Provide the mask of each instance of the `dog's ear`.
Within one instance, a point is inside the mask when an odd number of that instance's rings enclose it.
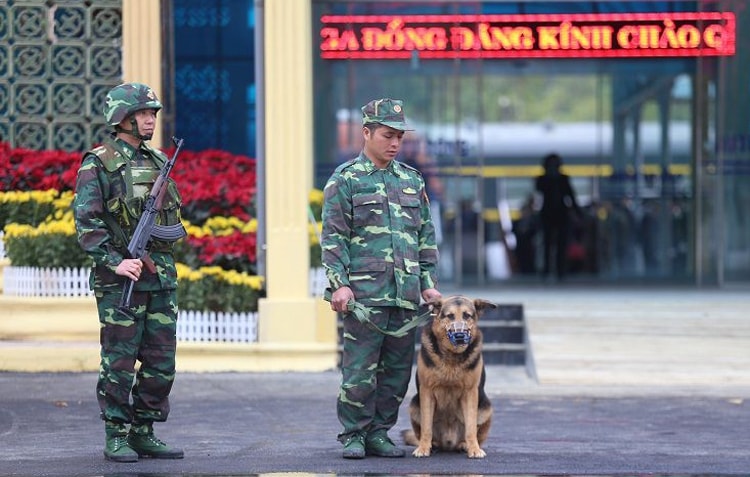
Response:
[[[493,309],[498,307],[495,303],[486,300],[480,299],[474,299],[474,306],[476,310],[477,314],[477,318],[481,316],[487,309]]]
[[[439,315],[442,308],[443,303],[443,299],[438,299],[427,303],[427,305],[433,316],[437,316]]]

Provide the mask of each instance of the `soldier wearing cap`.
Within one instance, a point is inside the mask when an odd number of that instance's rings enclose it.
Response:
[[[149,260],[129,257],[127,247],[142,213],[145,200],[167,159],[164,154],[146,143],[153,136],[157,114],[162,106],[151,87],[141,83],[125,83],[110,89],[104,108],[105,122],[115,129],[102,145],[85,153],[78,172],[73,209],[79,244],[93,260],[90,282],[95,293],[100,324],[101,362],[96,391],[105,430],[105,458],[118,462],[135,462],[141,456],[171,459],[183,458],[183,451],[169,446],[154,436],[153,423],[165,421],[170,410],[169,396],[175,376],[177,301],[176,297],[177,277],[171,242],[153,239],[149,245]],[[174,182],[170,178],[157,222],[162,225],[179,225],[181,199]],[[129,280],[135,281],[129,314],[118,311],[124,285]],[[136,359],[141,363],[136,373]]]
[[[364,147],[359,156],[337,167],[324,187],[322,260],[332,292],[331,308],[345,314],[351,301],[367,308],[371,325],[393,332],[415,317],[421,299],[429,303],[441,297],[437,287],[437,244],[423,177],[417,170],[395,159],[401,147],[405,131],[412,130],[406,121],[401,100],[385,98],[371,101],[362,107]],[[387,433],[396,424],[400,405],[408,389],[415,347],[414,328],[402,337],[385,334],[347,314],[343,321],[342,379],[336,412],[344,430],[337,437],[344,446],[343,457],[356,459],[371,455],[386,457],[402,457],[406,453],[392,442]]]

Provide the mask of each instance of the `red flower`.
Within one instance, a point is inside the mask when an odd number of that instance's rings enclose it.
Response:
[[[218,150],[207,150],[198,152],[182,151],[170,176],[176,181],[183,200],[182,214],[185,219],[199,226],[212,216],[233,216],[248,222],[255,214],[253,202],[256,192],[256,161],[249,157]],[[22,191],[55,189],[61,192],[74,190],[78,170],[83,153],[47,150],[37,151],[22,149],[11,149],[7,143],[0,143],[0,185],[3,191],[14,190]],[[195,248],[200,262],[205,265],[217,265],[224,268],[255,273],[256,251],[256,235],[237,232],[228,236],[202,239],[188,238],[188,244]],[[171,157],[174,149],[164,151]]]
[[[246,221],[255,215],[253,203],[256,192],[256,161],[248,156],[236,155],[221,150],[206,150],[201,152],[183,151],[178,159],[171,176],[177,183],[183,199],[183,216],[192,223],[200,224],[212,216],[234,216]],[[56,189],[61,192],[74,189],[78,170],[82,157],[81,152],[45,151],[35,151],[21,148],[13,149],[6,143],[0,143],[0,185],[3,190],[17,190],[22,191]],[[174,150],[166,150],[170,156]]]
[[[199,251],[198,256],[202,266],[209,266],[213,265],[220,266],[225,269],[231,269],[255,274],[255,265],[257,258],[257,237],[255,233],[244,234],[236,231],[226,236],[209,236],[200,238],[192,237],[187,239],[190,246]]]

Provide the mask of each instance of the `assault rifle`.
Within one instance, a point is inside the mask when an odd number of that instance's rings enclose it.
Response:
[[[128,258],[134,258],[141,259],[143,263],[150,272],[155,273],[156,269],[154,264],[147,252],[148,242],[153,238],[168,241],[175,241],[187,235],[182,223],[169,226],[157,225],[155,221],[162,206],[163,199],[167,189],[169,175],[174,165],[184,141],[173,136],[172,140],[176,147],[173,155],[164,166],[154,184],[144,205],[144,209],[138,223],[135,231],[128,245]],[[126,315],[131,315],[129,308],[135,281],[129,279],[124,287],[119,310]]]

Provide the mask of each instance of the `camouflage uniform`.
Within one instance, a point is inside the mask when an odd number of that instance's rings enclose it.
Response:
[[[436,286],[437,247],[423,178],[416,169],[394,160],[384,169],[378,169],[363,151],[359,156],[337,167],[326,184],[324,194],[322,244],[322,260],[331,288],[351,287],[357,302],[369,307],[371,321],[382,329],[394,331],[414,317],[419,304],[421,291]],[[351,435],[386,431],[394,426],[397,420],[399,407],[408,389],[414,352],[414,330],[401,338],[385,335],[347,315],[344,319],[342,381],[337,405],[338,417],[344,429],[338,437],[344,444]],[[363,123],[378,122],[401,130],[404,125],[399,100],[383,100],[391,102],[380,106],[381,112],[373,114],[372,102],[363,108]]]
[[[145,200],[167,159],[163,153],[142,142],[138,149],[115,137],[106,139],[103,145],[85,153],[78,173],[74,206],[74,215],[80,246],[94,259],[89,283],[95,293],[100,324],[101,362],[97,388],[97,395],[102,417],[108,426],[122,430],[125,422],[140,426],[167,419],[169,411],[169,396],[175,376],[177,302],[176,297],[177,277],[171,243],[153,239],[149,247],[149,255],[155,266],[155,274],[145,268],[134,286],[131,302],[132,318],[118,311],[126,278],[114,273],[117,266],[127,255],[127,245],[140,218]],[[174,182],[170,180],[157,223],[171,225],[180,223],[181,199]],[[157,102],[134,99],[145,108],[157,109],[162,106]],[[120,113],[106,116],[109,124],[116,124],[125,117]],[[122,93],[125,84],[109,94]],[[136,376],[135,361],[141,362]]]

